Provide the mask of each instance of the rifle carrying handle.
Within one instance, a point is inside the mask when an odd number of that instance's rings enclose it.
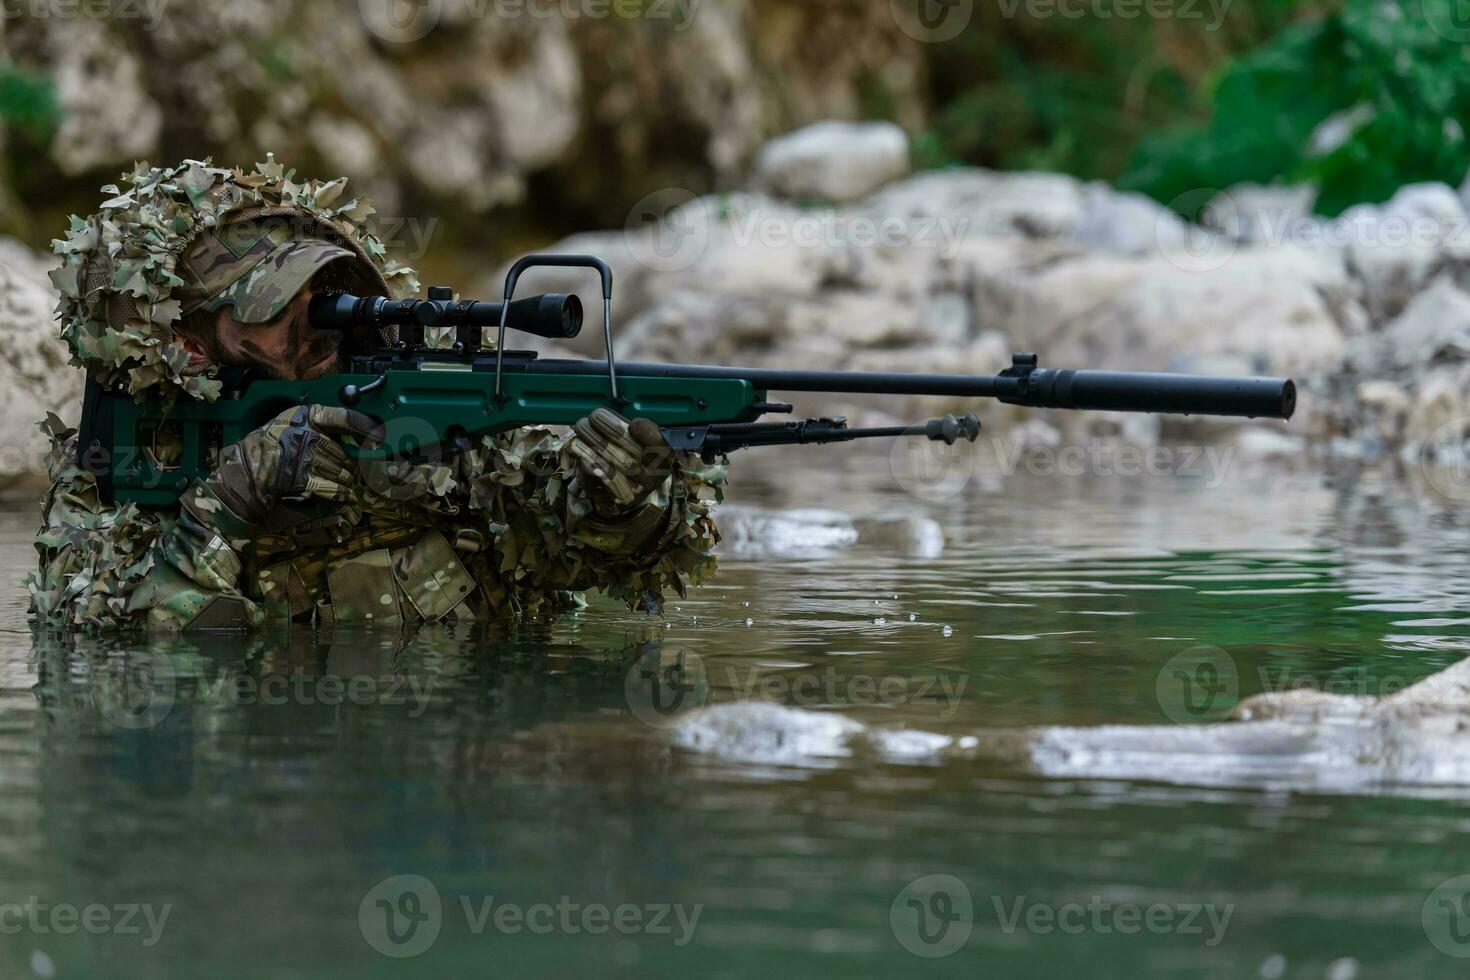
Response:
[[[507,274],[502,312],[497,341],[494,396],[497,404],[503,404],[505,399],[502,386],[502,365],[505,346],[504,342],[507,320],[515,288],[522,273],[533,267],[584,267],[596,270],[600,276],[604,301],[603,310],[605,351],[612,404],[620,405],[624,403],[618,389],[611,333],[611,305],[613,274],[609,265],[602,259],[592,255],[533,254],[525,256],[513,263]]]

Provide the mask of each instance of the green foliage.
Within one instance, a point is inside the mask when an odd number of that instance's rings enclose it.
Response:
[[[1114,179],[1128,167],[1135,146],[1153,132],[1208,115],[1197,94],[1212,84],[1222,62],[1275,36],[1297,16],[1307,0],[1254,0],[1249,4],[1224,0],[1180,0],[1159,5],[1174,16],[1148,18],[1142,6],[1119,2],[1051,4],[1049,0],[977,4],[973,26],[957,39],[928,51],[933,104],[940,106],[930,130],[916,138],[916,159],[922,167],[969,163],[1004,169],[1046,168],[1084,177]]]
[[[60,121],[61,113],[52,83],[43,76],[26,71],[4,61],[0,61],[0,119],[9,127],[20,130],[38,140],[47,139]]]
[[[1238,182],[1311,182],[1320,188],[1317,210],[1333,216],[1354,203],[1384,201],[1402,184],[1430,179],[1457,184],[1466,172],[1466,135],[1460,120],[1470,118],[1470,45],[1470,24],[1454,20],[1458,0],[1349,0],[1341,11],[1310,23],[1297,24],[1227,66],[1211,94],[1212,116],[1206,124],[1164,131],[1143,139],[1121,184],[1167,202],[1195,188],[1223,188]],[[1337,138],[1323,142],[1320,136],[1335,129]]]

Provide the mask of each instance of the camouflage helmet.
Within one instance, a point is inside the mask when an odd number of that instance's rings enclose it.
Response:
[[[67,237],[52,243],[63,264],[50,275],[60,294],[56,313],[73,361],[99,383],[138,395],[156,389],[212,401],[221,386],[210,374],[185,374],[190,358],[174,333],[178,318],[197,309],[217,310],[229,304],[240,322],[269,321],[316,272],[340,259],[351,259],[357,287],[400,298],[418,293],[418,282],[413,270],[386,258],[384,245],[362,224],[374,211],[365,198],[343,200],[346,180],[298,182],[270,155],[250,173],[214,167],[209,160],[188,160],[173,169],[138,164],[116,184],[101,188],[110,196],[87,220],[72,216]]]

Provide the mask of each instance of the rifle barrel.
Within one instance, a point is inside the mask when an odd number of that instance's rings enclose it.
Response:
[[[655,363],[620,362],[618,369],[620,375],[747,380],[761,391],[992,397],[1028,407],[1255,417],[1289,420],[1295,409],[1296,389],[1291,379],[1036,368],[1025,375],[958,375],[808,371]],[[529,373],[548,374],[606,375],[607,362],[548,359],[527,362],[524,369]]]

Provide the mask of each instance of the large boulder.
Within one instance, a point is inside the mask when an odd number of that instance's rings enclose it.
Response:
[[[756,179],[780,194],[793,199],[816,198],[841,202],[853,201],[866,196],[885,184],[909,173],[908,139],[899,127],[889,123],[856,124],[828,121],[815,124],[768,143],[760,152],[756,165]]]
[[[1384,205],[1360,205],[1347,210],[1329,226],[1328,242],[1344,246],[1355,276],[1363,282],[1368,312],[1376,323],[1383,323],[1398,315],[1420,289],[1441,271],[1463,272],[1470,264],[1470,237],[1465,209],[1454,189],[1440,183],[1422,183],[1403,187]]]

